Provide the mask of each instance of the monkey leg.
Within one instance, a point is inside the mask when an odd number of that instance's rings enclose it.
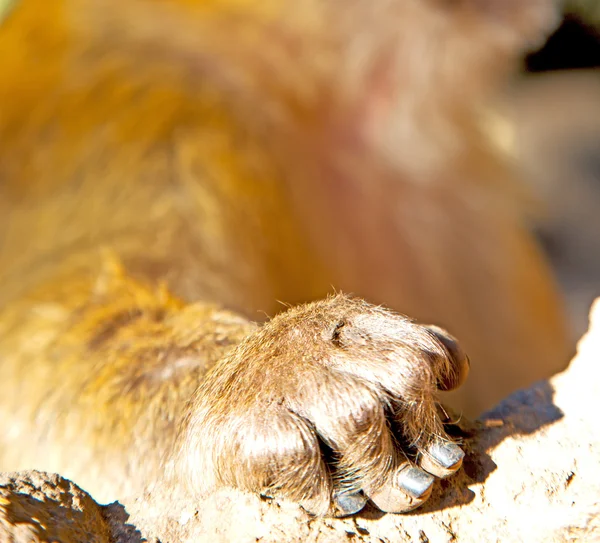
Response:
[[[176,429],[185,405],[207,369],[229,349],[254,329],[253,325],[236,315],[205,304],[187,305],[167,292],[165,288],[151,289],[129,278],[116,261],[109,259],[101,273],[84,270],[68,271],[3,308],[0,318],[0,471],[39,468],[60,473],[79,481],[100,500],[110,500],[134,493],[159,473],[164,452],[172,447]]]
[[[460,468],[463,452],[446,436],[437,409],[435,390],[455,388],[467,376],[468,360],[453,338],[439,328],[420,326],[402,316],[341,295],[286,311],[260,328],[235,314],[204,304],[185,305],[162,288],[151,289],[128,278],[117,263],[111,262],[98,278],[84,272],[48,285],[4,308],[0,321],[0,470],[33,468],[58,472],[75,480],[100,500],[109,500],[137,492],[169,472],[175,483],[196,493],[226,485],[296,500],[316,514],[349,514],[361,509],[368,497],[384,511],[401,512],[417,507],[429,497],[434,476],[445,477]]]

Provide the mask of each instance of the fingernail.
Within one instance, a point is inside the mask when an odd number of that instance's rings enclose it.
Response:
[[[464,451],[456,444],[447,442],[436,442],[429,448],[429,452],[438,464],[447,469],[453,469],[459,467],[463,460],[465,455]]]
[[[429,446],[428,450],[424,454],[420,455],[419,462],[420,467],[429,473],[437,477],[444,478],[454,474],[461,466],[465,455],[462,449],[457,445],[453,443],[439,441]]]
[[[413,510],[423,504],[430,497],[434,478],[420,469],[404,465],[390,479],[390,480],[375,492],[369,493],[369,497],[374,504],[382,511],[392,513],[401,513]]]
[[[398,483],[406,493],[415,498],[420,498],[430,491],[434,481],[434,477],[419,468],[410,467],[402,471],[398,478]]]
[[[361,490],[357,492],[344,492],[334,495],[333,499],[336,516],[348,516],[357,513],[363,509],[367,501],[366,497]]]
[[[470,369],[470,360],[461,346],[457,339],[441,328],[430,324],[428,328],[444,346],[450,356],[452,367],[446,375],[441,375],[438,384],[439,389],[445,391],[453,390],[460,387],[465,381],[468,376]]]

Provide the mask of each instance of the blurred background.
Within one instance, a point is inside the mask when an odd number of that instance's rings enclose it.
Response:
[[[590,304],[600,293],[600,0],[575,0],[567,3],[563,22],[542,49],[531,54],[525,59],[523,73],[501,100],[502,120],[497,128],[497,136],[521,170],[523,181],[531,186],[537,205],[531,218],[532,226],[552,262],[565,293],[574,333],[577,337],[586,331]]]

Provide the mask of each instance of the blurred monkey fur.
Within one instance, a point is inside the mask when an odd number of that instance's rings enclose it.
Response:
[[[366,495],[383,511],[402,512],[418,506],[429,497],[434,477],[445,477],[459,469],[463,454],[444,431],[437,393],[462,385],[472,359],[471,376],[450,401],[468,414],[489,408],[507,393],[562,369],[572,351],[559,296],[550,272],[523,219],[526,206],[513,166],[484,125],[487,100],[519,68],[524,52],[540,46],[559,20],[551,0],[387,0],[380,2],[201,0],[18,0],[6,8],[0,31],[0,470],[34,468],[60,472],[105,501],[139,489],[163,473],[166,480],[200,494],[225,485],[290,498],[316,514],[347,514],[362,508]],[[249,322],[279,313],[262,325]]]

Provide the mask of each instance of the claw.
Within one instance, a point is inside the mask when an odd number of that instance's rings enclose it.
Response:
[[[420,464],[423,469],[433,475],[440,477],[446,477],[456,472],[461,467],[465,454],[463,450],[457,445],[453,443],[443,442],[437,442],[430,446],[428,452],[421,457]]]
[[[404,465],[396,474],[391,482],[385,485],[376,492],[369,495],[370,498],[379,509],[385,512],[400,513],[409,511],[418,507],[428,499],[431,493],[434,480],[434,477],[418,468]]]
[[[417,499],[421,498],[431,491],[434,479],[434,477],[419,468],[411,467],[402,472],[401,476],[398,479],[398,483],[407,494]]]
[[[333,507],[335,512],[335,516],[338,517],[348,516],[357,513],[363,509],[367,501],[366,497],[361,490],[360,492],[344,492],[334,495],[333,502]]]

